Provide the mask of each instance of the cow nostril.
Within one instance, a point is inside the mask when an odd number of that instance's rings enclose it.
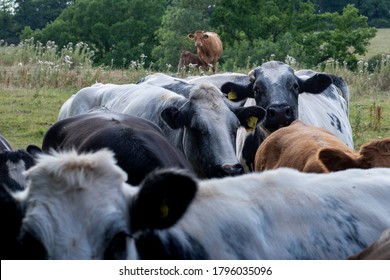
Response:
[[[269,118],[273,118],[276,114],[276,110],[273,108],[269,108],[267,111],[267,117]]]
[[[293,116],[293,112],[291,107],[290,106],[286,106],[285,111],[285,115],[288,117],[292,117]]]
[[[223,177],[224,176],[234,176],[239,175],[244,173],[244,170],[241,164],[237,164],[233,165],[226,165],[222,166]]]

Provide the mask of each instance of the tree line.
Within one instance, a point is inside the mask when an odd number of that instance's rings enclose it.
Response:
[[[289,0],[110,0],[77,0],[73,1],[57,0],[0,0],[0,39],[7,44],[17,44],[23,40],[32,38],[41,42],[53,41],[61,47],[71,43],[84,42],[95,52],[94,63],[110,65],[117,67],[127,67],[132,64],[157,70],[166,70],[177,65],[181,50],[195,51],[193,44],[186,36],[197,29],[218,32],[224,45],[224,52],[219,64],[219,68],[232,70],[244,67],[250,67],[270,58],[281,60],[295,60],[309,68],[332,59],[337,60],[353,68],[357,61],[357,56],[365,53],[369,40],[375,36],[376,27],[390,27],[390,0],[353,1]]]

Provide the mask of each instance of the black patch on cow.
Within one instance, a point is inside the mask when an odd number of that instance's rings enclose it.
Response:
[[[298,240],[296,241],[291,243],[286,249],[293,258],[291,259],[300,260],[309,260],[314,259],[313,256],[311,256],[307,250],[303,241],[302,240]]]
[[[242,152],[242,158],[245,163],[246,164],[250,171],[254,171],[254,161],[256,152],[261,143],[263,142],[266,137],[266,133],[257,125],[254,131],[247,133],[243,147]]]
[[[2,225],[2,229],[0,231],[0,256],[1,260],[14,259],[18,259],[19,257],[17,252],[18,244],[18,237],[23,217],[22,207],[4,188],[2,184],[0,186],[0,221]]]
[[[188,234],[183,232],[186,245],[179,241],[179,239],[169,232],[163,234],[159,234],[155,231],[151,230],[147,230],[139,237],[135,241],[138,254],[141,259],[150,260],[161,260],[165,259],[169,260],[186,259],[190,260],[209,259],[207,252],[200,242]]]
[[[22,186],[12,178],[9,176],[9,172],[7,162],[11,162],[16,165],[18,162],[22,161],[24,162],[25,170],[19,170],[22,172],[28,169],[34,165],[34,160],[32,156],[23,150],[18,150],[16,151],[4,151],[0,153],[0,183],[6,186],[11,192],[20,191],[24,190],[26,186]]]
[[[19,245],[18,250],[18,256],[20,259],[29,260],[42,260],[47,259],[49,258],[48,253],[46,249],[40,241],[35,235],[30,232],[25,230],[26,229],[22,229],[21,232]]]
[[[352,214],[346,211],[343,207],[341,202],[334,198],[330,197],[325,199],[326,206],[331,210],[325,215],[325,219],[329,220],[337,225],[339,229],[344,233],[340,238],[348,241],[351,246],[355,245],[361,248],[367,247],[367,243],[360,239],[361,235],[359,234],[358,223],[359,220]],[[341,248],[342,251],[345,251],[349,248]]]
[[[226,223],[226,222],[221,225],[219,229],[221,233],[222,238],[226,245],[225,249],[227,254],[231,256],[236,259],[248,259],[248,254],[247,249],[252,247],[251,242],[252,230],[244,225],[230,222]]]
[[[334,127],[339,131],[342,133],[343,132],[340,120],[339,119],[334,113],[327,113],[331,121],[330,124]]]

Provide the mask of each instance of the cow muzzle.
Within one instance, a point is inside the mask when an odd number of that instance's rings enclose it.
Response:
[[[289,105],[285,104],[280,104],[282,105],[276,105],[268,107],[267,110],[266,120],[264,125],[266,129],[272,132],[282,127],[288,126],[289,125],[296,119],[293,108]]]
[[[236,164],[234,165],[225,165],[217,167],[216,173],[217,177],[236,176],[242,174],[244,174],[244,170],[242,165],[240,164]]]

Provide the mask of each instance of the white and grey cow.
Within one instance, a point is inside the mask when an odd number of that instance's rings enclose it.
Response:
[[[138,84],[115,85],[111,84],[97,84],[81,90],[64,103],[59,114],[59,119],[84,113],[93,108],[103,106],[113,111],[137,116],[148,120],[158,125],[162,130],[164,134],[185,156],[192,165],[195,172],[201,177],[218,177],[243,173],[243,169],[235,154],[235,142],[237,130],[241,126],[246,127],[253,126],[253,116],[259,122],[264,118],[265,110],[257,106],[242,108],[229,105],[220,91],[214,86],[210,84],[204,84],[193,88],[188,98],[161,87],[142,83]]]
[[[135,187],[126,184],[126,174],[115,164],[113,152],[101,150],[95,153],[77,155],[74,151],[41,156],[37,164],[27,172],[30,181],[28,194],[25,201],[27,210],[23,223],[22,236],[24,251],[30,253],[29,257],[60,259],[90,259],[113,258],[150,259],[344,259],[360,251],[379,237],[383,230],[390,227],[390,168],[375,168],[367,170],[355,169],[325,174],[309,174],[286,168],[225,178],[201,180],[196,179],[181,170],[161,170],[150,173],[140,185]]]

